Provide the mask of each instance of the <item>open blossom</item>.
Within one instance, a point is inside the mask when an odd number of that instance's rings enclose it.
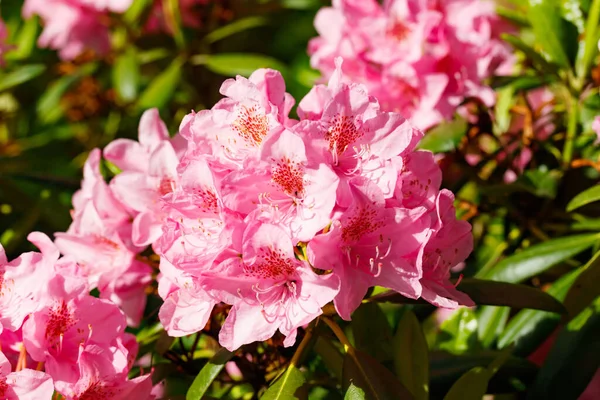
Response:
[[[110,48],[110,40],[108,28],[109,12],[121,13],[127,11],[133,0],[26,0],[23,9],[23,16],[28,18],[35,14],[39,15],[44,22],[44,29],[38,41],[39,46],[59,50],[59,54],[62,59],[67,60],[75,58],[85,50],[90,49],[101,55],[107,53]]]
[[[478,97],[488,105],[494,104],[494,92],[483,83],[491,74],[505,72],[512,62],[509,47],[498,39],[504,26],[494,12],[495,3],[491,1],[467,0],[428,1],[412,0],[385,0],[382,6],[374,0],[333,0],[333,6],[321,9],[315,20],[315,26],[320,36],[312,40],[309,45],[312,66],[320,70],[325,77],[331,76],[335,70],[334,58],[344,57],[344,72],[349,79],[367,85],[370,94],[378,98],[380,104],[386,111],[399,111],[421,129],[426,129],[445,119],[451,118],[454,111],[466,97]]]
[[[12,368],[11,364],[4,354],[0,352],[0,398],[8,400],[27,400],[50,399],[54,392],[54,386],[51,377],[47,373],[26,368],[16,372],[11,372]]]

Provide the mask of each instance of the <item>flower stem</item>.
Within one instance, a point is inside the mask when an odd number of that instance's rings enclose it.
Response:
[[[569,166],[573,156],[573,149],[575,137],[577,132],[578,114],[578,107],[577,100],[573,96],[569,96],[568,121],[567,130],[563,152],[563,165],[566,170]]]
[[[321,315],[320,319],[326,323],[344,347],[345,352],[353,353],[354,349],[346,336],[339,325],[329,318]]]
[[[294,367],[298,367],[301,361],[304,354],[307,350],[312,338],[314,333],[315,323],[311,323],[305,330],[305,334],[290,362],[290,365],[293,365]]]

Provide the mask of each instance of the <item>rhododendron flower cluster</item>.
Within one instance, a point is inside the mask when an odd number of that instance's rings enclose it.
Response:
[[[44,23],[44,29],[38,41],[39,46],[59,50],[59,55],[64,60],[74,59],[85,50],[90,49],[101,55],[107,53],[110,48],[110,39],[108,29],[109,13],[123,13],[129,8],[133,0],[26,0],[22,10],[24,18],[28,18],[35,14],[40,16]]]
[[[82,190],[74,198],[74,223],[66,234],[58,234],[56,242],[62,252],[78,260],[89,282],[129,312],[119,295],[116,276],[141,271],[134,254],[150,243],[160,259],[159,293],[165,301],[158,315],[170,336],[184,336],[203,329],[216,303],[232,305],[220,332],[219,342],[231,351],[244,344],[269,338],[278,331],[286,336],[284,345],[293,345],[297,330],[321,314],[321,308],[332,300],[339,315],[348,320],[371,286],[383,286],[411,298],[422,298],[438,306],[451,308],[473,302],[449,283],[450,269],[465,259],[472,247],[469,223],[456,220],[451,192],[439,189],[442,175],[431,153],[414,148],[423,134],[397,113],[383,111],[364,85],[344,83],[340,59],[328,85],[316,85],[298,105],[299,121],[288,117],[294,103],[279,72],[267,69],[258,70],[249,77],[226,80],[220,90],[225,97],[212,108],[185,116],[178,135],[171,140],[155,109],[142,116],[139,142],[120,139],[106,147],[103,156],[123,171],[106,184],[97,172],[98,152],[91,153]]]
[[[493,90],[485,84],[484,80],[492,75],[509,73],[512,62],[510,47],[499,39],[500,32],[507,30],[495,13],[495,2],[483,0],[385,0],[381,6],[376,0],[333,0],[333,7],[322,8],[315,18],[315,26],[320,36],[311,41],[308,49],[313,67],[321,71],[326,78],[335,72],[334,59],[339,56],[344,58],[344,72],[351,81],[366,84],[370,94],[377,97],[382,108],[388,111],[399,111],[421,129],[426,129],[445,119],[451,118],[457,107],[468,97],[476,97],[489,106],[496,100]]]
[[[137,344],[134,336],[124,332],[126,325],[125,316],[114,303],[89,295],[90,288],[79,265],[69,257],[61,257],[57,248],[43,233],[34,232],[27,237],[42,251],[26,253],[9,263],[0,245],[0,269],[2,273],[0,283],[0,395],[3,399],[51,399],[55,391],[67,399],[127,399],[134,391],[138,399],[151,399],[152,386],[149,374],[130,380],[128,374],[137,353]]]

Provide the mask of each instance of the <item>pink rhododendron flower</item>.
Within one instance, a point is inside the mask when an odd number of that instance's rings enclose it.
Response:
[[[42,300],[47,282],[54,273],[54,264],[59,260],[59,252],[49,239],[43,234],[31,233],[28,238],[39,247],[42,253],[32,252],[25,253],[8,263],[4,250],[0,244],[0,329],[7,329],[11,331],[16,331],[21,327],[26,317],[38,309]]]
[[[451,116],[455,109],[466,97],[478,97],[488,105],[494,104],[494,93],[483,81],[492,74],[506,72],[512,63],[510,48],[498,38],[500,34],[506,28],[495,14],[493,1],[465,0],[431,1],[409,0],[385,0],[381,6],[374,0],[333,0],[333,7],[322,8],[315,18],[315,26],[320,36],[312,40],[309,45],[312,66],[320,70],[325,77],[331,76],[336,69],[334,59],[340,56],[344,58],[344,72],[351,81],[366,84],[371,95],[377,97],[383,109],[400,112],[421,129],[426,129]]]
[[[287,337],[283,344],[290,347],[295,341],[297,328],[306,324],[321,314],[321,307],[333,299],[338,291],[339,281],[336,275],[317,275],[310,268],[308,264],[295,258],[292,241],[285,231],[275,225],[252,221],[244,230],[241,248],[238,253],[222,261],[215,269],[214,276],[206,277],[206,285],[214,290],[226,292],[235,302],[221,330],[219,340],[224,347],[233,350],[244,344],[269,339],[277,329]]]
[[[26,0],[23,9],[23,16],[28,18],[35,14],[39,15],[44,22],[44,29],[38,41],[39,47],[47,47],[58,50],[60,57],[64,60],[73,59],[87,49],[91,49],[101,56],[110,50],[110,40],[108,28],[109,12],[121,13],[127,10],[131,4],[133,0]]]
[[[376,185],[366,180],[362,185],[352,185],[351,189],[353,201],[349,208],[334,221],[330,230],[326,234],[317,236],[309,242],[308,248],[309,260],[316,268],[327,270],[332,268],[341,280],[340,294],[334,300],[337,312],[345,319],[350,319],[350,315],[360,304],[369,287],[378,285],[392,289],[410,298],[419,298],[422,290],[419,283],[422,273],[410,263],[410,259],[418,254],[429,233],[427,226],[428,219],[424,215],[425,209],[386,208],[383,195]]]
[[[8,400],[27,400],[50,399],[54,392],[54,386],[51,377],[47,373],[30,369],[22,369],[17,372],[11,372],[12,368],[10,363],[3,353],[0,352],[0,398]]]
[[[131,238],[134,245],[144,247],[154,242],[161,235],[161,226],[164,215],[161,211],[162,204],[159,199],[175,189],[179,159],[171,141],[166,127],[160,118],[157,109],[152,109],[145,112],[140,121],[139,134],[139,143],[126,139],[118,139],[108,145],[104,151],[105,158],[121,168],[123,172],[118,175],[111,181],[110,186],[114,194],[128,209],[130,213],[135,216],[132,227]]]

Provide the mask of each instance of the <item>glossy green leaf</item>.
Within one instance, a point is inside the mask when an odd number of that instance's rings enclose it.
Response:
[[[254,28],[266,25],[270,21],[263,16],[251,16],[243,18],[237,20],[224,26],[218,28],[212,31],[203,38],[203,41],[209,44],[221,40],[238,33]]]
[[[137,95],[139,80],[139,68],[136,51],[133,47],[129,47],[125,52],[117,57],[112,72],[113,85],[118,95],[123,101],[128,102],[133,101]]]
[[[527,13],[528,18],[535,34],[536,40],[545,52],[549,55],[550,59],[564,68],[569,68],[577,48],[577,30],[572,24],[562,18],[559,8],[554,0],[530,0],[530,6]]]
[[[393,343],[393,357],[396,374],[401,382],[413,395],[415,399],[419,400],[428,398],[429,386],[429,369],[428,346],[422,329],[416,317],[412,311],[406,310],[400,319]]]
[[[356,348],[369,354],[379,361],[392,360],[392,332],[386,317],[377,303],[364,303],[353,313],[351,327],[353,334],[355,346]]]
[[[207,363],[196,377],[189,389],[186,396],[186,400],[200,400],[206,392],[214,380],[219,374],[229,360],[233,357],[234,353],[230,352],[226,348],[221,348]]]
[[[444,400],[480,400],[486,394],[490,380],[502,366],[506,363],[510,356],[510,348],[499,353],[497,357],[491,362],[487,368],[479,367],[475,367],[459,378],[444,398]]]
[[[565,310],[561,303],[557,301],[551,296],[535,288],[524,285],[473,278],[465,278],[458,284],[457,289],[468,295],[477,305],[507,306],[513,308],[529,308],[550,311],[564,314]],[[428,304],[423,300],[408,299],[397,293],[392,291],[387,291],[383,293],[369,298],[370,301],[379,302],[389,302],[411,304]]]
[[[279,71],[285,74],[287,67],[280,61],[272,57],[260,54],[242,53],[220,53],[218,54],[197,56],[192,58],[192,63],[200,65],[204,65],[213,72],[226,76],[233,76],[240,75],[248,77],[257,69],[262,68],[271,68]]]
[[[514,354],[523,355],[528,355],[538,347],[554,330],[561,318],[559,314],[544,311],[532,310],[522,310],[511,318],[507,326],[498,338],[498,348],[504,348],[512,344],[514,345]],[[579,268],[563,276],[551,285],[547,293],[559,301],[564,300],[570,287],[571,287],[583,269]]]
[[[463,279],[458,285],[457,289],[469,295],[474,302],[479,305],[486,305],[505,306],[513,308],[528,308],[562,313],[566,312],[561,303],[557,301],[551,296],[541,290],[524,285],[472,278]]]
[[[432,129],[427,133],[419,143],[418,147],[436,153],[448,152],[454,150],[458,145],[467,132],[467,124],[465,120],[461,119],[456,120],[448,123],[443,123]]]
[[[300,399],[305,397],[299,393],[306,381],[306,380],[303,374],[298,368],[291,364],[286,370],[268,389],[261,397],[261,400],[275,400]]]
[[[364,391],[360,388],[351,383],[346,392],[344,396],[344,400],[364,400],[366,399]]]
[[[477,313],[478,317],[478,336],[480,341],[485,348],[490,348],[497,338],[501,333],[506,325],[510,311],[510,307],[484,306],[479,308]]]
[[[474,311],[468,308],[459,308],[440,325],[440,331],[436,339],[436,349],[445,350],[455,354],[459,354],[479,348],[477,333],[477,320],[475,316]]]
[[[20,66],[15,70],[8,73],[4,73],[0,74],[0,91],[4,91],[12,88],[28,81],[42,74],[45,70],[47,66],[40,64],[34,64],[30,65]]]
[[[600,200],[600,185],[596,185],[585,190],[577,195],[568,203],[567,207],[567,211],[569,212],[588,204]]]
[[[486,368],[480,367],[474,367],[461,377],[452,387],[443,400],[481,400],[486,393],[490,377]]]
[[[430,352],[430,389],[432,398],[440,398],[447,393],[452,385],[463,375],[471,369],[475,367],[487,367],[500,357],[502,352],[486,350],[487,351],[476,352],[468,354],[457,355],[441,351],[436,351]],[[511,379],[517,379],[522,382],[527,383],[533,382],[538,371],[536,365],[525,359],[509,356],[502,366],[496,374],[494,379],[501,386],[514,389],[510,384]]]
[[[344,391],[348,390],[351,384],[352,384],[364,391],[365,397],[370,400],[396,400],[400,398],[410,400],[414,398],[411,394],[391,372],[372,357],[365,353],[355,349],[347,353],[344,358],[342,386]]]
[[[564,305],[571,317],[579,314],[583,310],[596,298],[600,295],[600,252],[597,252],[587,264],[582,268],[582,272],[578,275],[575,281],[569,290],[564,300]]]
[[[600,297],[567,324],[559,333],[528,395],[528,399],[576,399],[581,395],[600,366],[600,306]]]
[[[598,242],[600,235],[596,234],[581,234],[553,239],[532,246],[504,259],[478,278],[515,283],[521,282],[547,270],[552,267],[582,252]]]
[[[182,72],[181,68],[184,62],[182,58],[177,58],[170,64],[168,68],[155,78],[153,80],[140,96],[137,105],[139,109],[143,110],[154,107],[159,108],[167,104],[173,95],[180,81]]]

